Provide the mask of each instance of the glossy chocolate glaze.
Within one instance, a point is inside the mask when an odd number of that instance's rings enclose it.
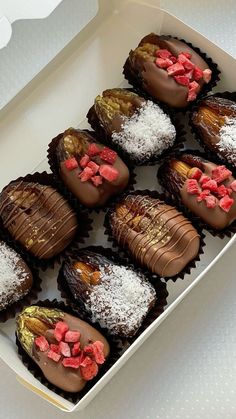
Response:
[[[233,163],[232,158],[226,151],[220,150],[218,144],[220,140],[220,130],[222,126],[224,126],[227,117],[232,118],[236,118],[236,105],[233,101],[219,97],[213,96],[201,101],[201,102],[197,110],[193,113],[192,118],[192,122],[196,129],[200,137],[203,142],[209,149],[230,162]]]
[[[103,183],[97,187],[90,181],[82,182],[78,176],[82,170],[80,167],[70,171],[65,167],[64,161],[74,155],[72,154],[69,155],[64,146],[64,139],[67,134],[63,133],[58,135],[58,141],[57,155],[60,168],[60,175],[63,181],[68,188],[79,200],[82,204],[88,207],[98,207],[103,205],[114,195],[118,194],[124,190],[128,183],[129,179],[129,170],[118,155],[113,167],[118,170],[119,174],[118,178],[115,181],[109,182],[104,179]],[[80,155],[73,154],[79,159],[86,153],[89,143],[96,143],[101,150],[104,146],[98,143],[95,138],[94,138],[85,131],[70,129],[70,135],[72,135],[80,141],[80,137],[85,139],[86,144],[83,153]],[[98,164],[104,164],[107,162],[102,161],[98,156],[92,159]]]
[[[1,292],[0,297],[0,310],[4,309],[9,305],[19,300],[27,294],[30,290],[32,286],[33,282],[33,276],[28,266],[20,256],[12,249],[7,246],[2,242],[0,242],[0,247],[4,245],[8,248],[10,252],[16,256],[16,268],[17,274],[19,278],[19,284],[14,284],[14,288],[6,292]],[[5,263],[1,259],[0,264]],[[0,280],[1,283],[1,277]]]
[[[49,186],[33,183],[21,181],[17,181],[12,183],[4,189],[0,196],[0,214],[4,226],[15,240],[20,242],[25,249],[40,259],[48,259],[60,253],[72,240],[75,235],[77,228],[77,219],[75,214],[65,200],[56,190]]]
[[[141,79],[143,89],[149,93],[152,97],[173,107],[178,108],[186,107],[189,103],[187,100],[188,92],[188,88],[177,83],[172,77],[168,76],[167,71],[158,67],[153,60],[148,60],[136,55],[135,50],[130,52],[129,57],[129,64],[131,72],[132,72]],[[155,45],[162,49],[168,49],[172,54],[176,56],[181,52],[188,52],[192,54],[191,61],[202,70],[207,69],[208,65],[195,51],[183,42],[173,38],[164,36],[160,36],[153,34],[149,34],[143,38],[139,44],[139,46],[148,43]],[[202,87],[205,81],[201,80],[199,82],[200,87]]]
[[[47,352],[41,352],[33,342],[31,352],[26,351],[40,368],[46,379],[51,383],[65,391],[74,393],[82,390],[86,384],[87,381],[81,376],[79,368],[75,369],[66,367],[65,368],[61,362],[56,362],[47,357]],[[65,321],[68,325],[70,330],[81,332],[80,344],[81,342],[81,349],[90,343],[97,341],[101,341],[104,345],[104,355],[107,359],[110,349],[107,340],[95,329],[87,323],[76,317],[60,311],[59,316],[55,322],[60,320]],[[49,343],[53,343],[58,344],[58,343],[53,336],[53,330],[49,327],[44,334]],[[19,341],[21,342],[22,331],[20,328],[20,324],[18,319],[18,325],[17,332]]]
[[[112,232],[114,236],[120,245],[129,249],[134,258],[141,264],[147,267],[152,272],[164,277],[169,277],[174,276],[183,270],[190,261],[195,258],[199,251],[200,239],[199,235],[188,219],[187,219],[173,207],[166,204],[162,201],[145,196],[139,195],[128,195],[122,202],[118,204],[111,216],[110,221]]]

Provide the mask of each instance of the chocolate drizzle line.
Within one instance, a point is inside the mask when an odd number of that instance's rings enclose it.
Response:
[[[123,194],[110,208],[106,215],[104,223],[105,230],[105,234],[108,235],[108,241],[110,241],[114,247],[119,247],[119,252],[127,257],[130,257],[135,260],[135,265],[138,265],[143,271],[146,270],[152,277],[154,282],[160,275],[152,273],[143,266],[143,262],[145,255],[152,245],[153,245],[153,238],[147,240],[141,243],[140,234],[145,233],[159,215],[160,214],[165,214],[166,210],[162,210],[163,205],[173,205],[173,202],[168,197],[155,191],[143,190],[138,190],[129,195]],[[203,254],[203,248],[205,245],[204,238],[205,236],[194,219],[189,217],[190,219],[181,220],[179,225],[174,224],[172,227],[168,225],[170,220],[163,222],[163,226],[159,224],[160,230],[164,229],[164,231],[160,236],[154,238],[154,240],[157,240],[154,245],[164,240],[164,243],[157,248],[161,250],[167,245],[167,251],[171,251],[175,246],[177,242],[173,242],[173,238],[168,237],[169,232],[173,232],[175,236],[180,229],[187,227],[189,232],[193,232],[195,228],[197,230],[197,234],[200,238],[200,246],[198,255],[193,260],[188,263],[182,271],[174,276],[165,278],[166,281],[170,279],[175,281],[179,278],[183,279],[186,273],[190,274],[191,268],[195,267],[196,261],[200,260],[200,255]],[[122,238],[122,229],[124,232],[124,225],[135,203],[139,203],[145,211],[141,218],[143,219],[145,215],[151,212],[151,203],[149,208],[143,204],[146,197],[157,199],[156,207],[152,203],[152,209],[159,208],[160,213],[151,217],[149,224],[145,226],[141,232],[137,232],[136,238],[127,240],[130,230],[126,225],[126,232]],[[125,202],[128,197],[133,199],[129,205],[129,207],[123,217],[122,221],[118,220],[116,215],[115,223],[113,219],[116,206],[119,202]],[[161,259],[165,252],[159,256],[155,253],[145,264],[149,267]],[[143,246],[146,247],[144,255],[140,258],[139,255]],[[185,235],[185,231],[178,239],[178,243],[181,242]],[[131,221],[138,215],[137,210],[130,220]],[[190,243],[190,241],[179,256],[185,252]],[[172,214],[172,221],[176,216]],[[129,248],[125,244],[129,241]],[[132,244],[136,239],[136,244],[132,245]],[[177,214],[177,217],[183,215],[181,214]],[[164,270],[165,269],[169,262],[166,263]],[[169,228],[166,233],[165,228]],[[138,211],[142,213],[142,209]],[[136,229],[139,224],[136,224]],[[165,203],[163,201],[165,197]],[[132,246],[132,252],[130,249]],[[117,225],[114,225],[117,222]]]
[[[183,214],[191,220],[193,224],[197,225],[200,230],[206,229],[212,236],[222,239],[226,237],[232,237],[232,235],[236,233],[236,221],[235,221],[227,227],[222,230],[217,230],[207,224],[199,217],[190,211],[183,203],[181,199],[179,194],[173,192],[166,189],[165,176],[164,177],[163,167],[165,167],[165,164],[168,164],[168,159],[165,160],[167,161],[163,163],[163,166],[160,166],[157,172],[157,178],[162,189],[165,201],[169,201],[170,205],[176,206]],[[228,163],[220,160],[217,155],[210,154],[208,150],[208,155],[207,155],[201,151],[187,149],[183,151],[178,153],[172,158],[178,159],[183,154],[192,154],[195,156],[199,157],[204,161],[209,161],[218,165],[225,163],[227,167],[231,169],[233,177],[236,177],[236,168],[230,168]]]
[[[57,191],[56,186],[52,175],[45,172],[26,175],[25,177],[21,177],[13,181],[3,189],[2,193],[3,199],[0,206],[0,234],[3,240],[17,251],[23,258],[26,262],[36,267],[39,267],[44,270],[54,266],[55,262],[59,262],[65,251],[65,250],[62,251],[57,255],[49,259],[37,259],[40,251],[44,257],[46,252],[50,251],[64,238],[59,238],[59,241],[45,251],[44,247],[45,243],[43,241],[37,252],[36,256],[28,251],[32,250],[33,244],[29,243],[28,247],[25,247],[18,241],[27,228],[20,224],[17,229],[17,235],[14,240],[7,227],[18,217],[20,212],[23,213],[31,208],[31,215],[36,214],[39,208],[37,204],[45,191],[50,187],[55,189],[46,198],[41,201],[41,208]],[[75,238],[77,242],[84,242],[84,237],[88,237],[88,232],[91,228],[92,221],[88,216],[88,212],[84,210],[79,213],[79,226]],[[51,225],[50,229],[53,228],[58,232],[75,214],[71,204],[72,209],[68,210],[67,215],[63,215],[59,220],[61,224],[58,231],[57,227],[58,220]],[[38,194],[28,208],[22,209],[20,208],[30,196],[36,188],[40,189]],[[59,199],[49,207],[45,207],[45,216],[49,216],[46,221],[51,221],[53,217],[53,213],[49,215],[58,203]],[[15,192],[18,192],[23,184],[22,193],[23,198],[19,196],[12,200],[8,197]],[[66,199],[61,193],[61,198],[62,202],[56,208],[56,210],[60,209],[62,205],[67,203]],[[7,214],[6,222],[3,221],[5,211]],[[45,231],[36,238],[40,240]],[[40,231],[46,224],[45,221],[40,227]],[[28,194],[26,190],[29,186],[31,189]],[[36,202],[36,208],[32,210],[32,206],[34,207]],[[37,218],[36,222],[40,221],[40,218]],[[20,199],[20,203],[16,202]],[[13,205],[13,209],[11,209],[11,205]],[[67,245],[70,247],[72,243]],[[8,211],[10,207],[10,213]],[[73,228],[68,233],[70,233]]]

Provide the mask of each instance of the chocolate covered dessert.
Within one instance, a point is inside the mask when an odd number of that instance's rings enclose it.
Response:
[[[82,390],[88,381],[93,379],[97,374],[101,365],[105,362],[109,354],[109,345],[106,339],[95,329],[87,323],[78,318],[57,309],[35,306],[31,306],[24,309],[19,315],[17,319],[17,327],[16,331],[18,340],[25,351],[39,367],[47,380],[59,388],[65,391],[74,393]]]
[[[58,166],[58,172],[65,185],[82,204],[88,207],[98,207],[103,205],[113,196],[123,191],[127,186],[129,179],[129,171],[127,167],[115,151],[98,143],[95,137],[90,134],[86,131],[70,128],[63,133],[58,135],[52,142],[56,142],[56,154]]]
[[[63,279],[67,284],[74,299],[76,301],[83,306],[93,322],[98,322],[100,326],[108,329],[111,334],[126,337],[132,337],[138,330],[147,314],[155,304],[156,298],[155,290],[142,273],[136,272],[130,267],[116,263],[102,255],[85,249],[83,249],[67,259],[62,267]]]
[[[173,207],[158,199],[152,198],[146,195],[128,195],[120,202],[116,206],[110,217],[110,225],[113,236],[122,247],[127,248],[135,260],[140,264],[147,267],[152,273],[157,274],[162,277],[173,277],[182,271],[188,263],[198,255],[200,243],[200,236],[189,220],[185,217]]]
[[[212,151],[236,168],[236,103],[228,99],[215,96],[207,98],[200,102],[197,110],[192,114],[192,122],[204,145],[211,151]]]
[[[3,242],[0,242],[0,311],[4,309],[23,298],[24,296],[28,294],[32,286],[33,281],[33,277],[31,272],[29,268],[20,256],[12,249]]]
[[[100,97],[100,95],[95,98],[94,105],[89,111],[87,117],[92,127],[106,137],[108,142],[117,146],[128,155],[131,160],[144,163],[150,159],[156,157],[156,158],[173,145],[176,137],[176,130],[170,119],[159,106],[150,101],[148,101],[129,90],[118,88],[105,90]]]
[[[159,179],[164,187],[187,208],[202,219],[206,224],[218,230],[221,230],[230,225],[236,218],[236,181],[232,175],[232,172],[226,167],[222,165],[217,165],[196,155],[184,153],[175,158],[171,159],[160,167],[158,174]]]
[[[136,49],[130,51],[129,56],[124,67],[124,72],[125,76],[131,84],[136,85],[141,88],[153,98],[170,106],[176,108],[184,108],[191,102],[195,100],[205,84],[211,81],[212,70],[208,68],[207,62],[193,49],[182,41],[173,38],[169,36],[161,36],[151,33],[143,38]]]
[[[76,234],[77,226],[77,217],[63,197],[53,188],[50,186],[24,181],[17,181],[9,184],[0,194],[0,216],[5,229],[9,232],[13,239],[21,243],[24,248],[39,259],[48,259],[60,253],[72,240]]]

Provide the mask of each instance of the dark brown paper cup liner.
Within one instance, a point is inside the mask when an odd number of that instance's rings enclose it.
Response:
[[[91,324],[83,315],[77,307],[77,309],[69,307],[63,302],[62,302],[55,299],[51,301],[49,300],[39,301],[34,304],[43,307],[52,308],[56,308],[67,313],[78,317],[94,327],[107,339],[110,346],[110,352],[109,356],[106,361],[101,367],[96,377],[92,380],[88,381],[84,389],[77,393],[72,393],[64,391],[49,382],[44,376],[38,366],[24,350],[21,345],[17,337],[16,338],[16,344],[18,349],[18,353],[23,363],[36,379],[40,381],[45,387],[67,400],[74,404],[79,402],[100,379],[116,362],[125,350],[129,347],[129,343],[124,344],[121,339],[110,337],[112,336],[106,336],[105,331],[97,324]]]
[[[65,196],[68,201],[71,205],[76,211],[81,211],[85,210],[89,212],[94,211],[98,212],[101,210],[105,211],[106,205],[113,201],[114,197],[111,197],[108,202],[105,206],[92,208],[88,208],[84,206],[66,186],[60,177],[58,161],[57,162],[56,151],[57,147],[62,134],[59,134],[57,137],[53,138],[48,147],[47,155],[50,168],[53,174],[53,178],[57,188],[60,193]],[[127,166],[129,168],[130,176],[128,184],[125,190],[129,191],[134,189],[134,186],[136,182],[136,175],[134,172],[134,165],[126,159],[124,159],[124,162]],[[93,137],[94,137],[95,141],[102,143],[100,139],[94,131],[83,130]]]
[[[149,271],[145,266],[139,264],[139,262],[134,258],[129,249],[125,248],[121,248],[118,242],[114,236],[113,236],[110,224],[110,217],[114,210],[118,202],[128,195],[140,195],[144,196],[146,195],[152,198],[161,200],[165,202],[166,204],[174,206],[172,201],[163,194],[158,193],[160,192],[147,190],[137,190],[129,194],[125,194],[118,200],[110,207],[105,217],[104,224],[105,229],[105,233],[108,237],[108,241],[112,243],[111,244],[114,249],[118,248],[120,253],[124,255],[129,258],[135,264],[133,265],[141,268],[144,275],[149,275],[149,280],[151,280],[152,284],[158,279],[162,279],[158,274],[154,274]],[[188,217],[194,227],[197,231],[200,237],[200,245],[198,255],[186,265],[184,269],[173,277],[168,277],[162,278],[166,281],[171,280],[174,282],[178,279],[184,279],[185,275],[190,273],[192,269],[196,267],[196,262],[200,261],[200,256],[204,253],[203,249],[205,245],[205,235],[202,230],[198,225],[193,217]]]
[[[89,123],[93,129],[97,134],[99,138],[101,143],[105,144],[106,146],[111,147],[118,152],[119,155],[130,164],[134,164],[138,166],[147,165],[154,165],[160,162],[166,155],[170,155],[174,153],[183,148],[183,144],[186,140],[186,132],[183,125],[177,117],[172,113],[170,113],[168,109],[166,109],[165,105],[158,103],[159,107],[170,117],[172,123],[175,127],[176,131],[176,138],[174,144],[159,155],[155,155],[150,158],[145,159],[141,159],[135,158],[127,152],[120,146],[113,142],[111,135],[108,135],[107,133],[100,123],[99,119],[95,111],[94,105],[90,108],[87,114],[87,118]],[[124,89],[127,90],[134,90],[132,89]]]
[[[21,243],[15,240],[4,226],[0,216],[0,237],[11,247],[18,253],[22,256],[26,263],[37,268],[40,268],[45,271],[48,267],[53,268],[56,263],[60,263],[62,257],[66,249],[65,249],[60,253],[49,259],[39,259],[25,249]],[[9,186],[13,182],[23,181],[37,183],[44,185],[50,186],[54,188],[58,191],[52,175],[45,172],[40,173],[36,172],[36,173],[26,175],[26,176],[17,178],[17,179],[10,182],[3,190]],[[82,210],[77,216],[79,226],[74,240],[83,243],[85,238],[89,236],[89,232],[91,229],[92,220],[88,217],[88,212]],[[61,193],[61,194],[66,201],[66,197]],[[66,247],[69,248],[71,244]],[[71,205],[74,210],[76,209]]]
[[[41,283],[42,281],[39,275],[39,271],[33,267],[28,264],[33,276],[33,283],[31,288],[27,294],[25,296],[14,303],[8,306],[4,309],[0,311],[0,323],[3,323],[10,319],[15,317],[17,313],[21,311],[22,310],[24,306],[29,305],[35,300],[38,298],[38,295],[41,290]]]
[[[212,74],[211,81],[207,84],[206,82],[202,88],[198,95],[198,98],[201,98],[214,88],[217,84],[220,79],[220,71],[216,63],[202,51],[197,47],[193,46],[190,42],[186,42],[184,39],[173,36],[168,34],[163,36],[165,36],[173,38],[183,42],[195,51],[198,55],[202,57],[204,61],[208,64],[208,67],[212,70]],[[136,92],[140,95],[144,97],[149,98],[158,104],[160,103],[158,101],[146,92],[143,88],[142,80],[140,76],[136,72],[131,69],[129,57],[128,57],[125,63],[123,68],[123,72],[124,76],[127,80],[134,88]],[[177,109],[179,108],[168,107],[173,112],[185,112],[188,110],[190,110],[195,102],[194,101],[189,103],[189,105],[183,108]]]
[[[204,149],[205,153],[205,158],[209,160],[211,160],[213,155],[217,162],[218,160],[218,164],[224,164],[232,170],[235,171],[236,169],[236,164],[235,167],[232,163],[228,162],[226,158],[216,151],[210,150],[203,140],[200,132],[193,122],[192,119],[194,112],[198,111],[198,109],[202,101],[207,98],[212,96],[214,97],[218,97],[230,100],[236,103],[236,92],[232,92],[226,91],[225,92],[221,92],[215,93],[214,94],[203,97],[196,101],[189,115],[189,123],[191,130],[192,133],[194,137],[202,148]]]
[[[143,320],[140,327],[132,337],[122,338],[128,342],[134,341],[136,337],[140,335],[164,310],[167,303],[167,298],[168,294],[165,283],[159,280],[153,281],[152,275],[148,272],[144,273],[141,269],[134,266],[127,257],[122,257],[109,248],[105,248],[101,246],[90,246],[81,250],[86,250],[100,254],[106,257],[106,258],[119,265],[124,265],[122,266],[128,267],[141,274],[145,276],[152,284],[155,289],[157,297],[156,303],[154,305]],[[79,300],[75,299],[71,292],[63,273],[63,264],[57,277],[58,289],[61,293],[61,297],[66,299],[67,304],[72,305],[76,307],[83,311],[85,317],[91,321],[91,316],[89,312],[85,310],[85,308]],[[76,257],[77,252],[80,248],[74,248],[72,252],[68,252],[67,257]],[[107,335],[110,335],[111,333],[107,328],[106,331]]]
[[[230,237],[236,233],[236,220],[229,226],[220,231],[215,229],[207,224],[199,217],[193,213],[185,206],[183,204],[180,196],[176,196],[169,192],[165,187],[165,180],[163,175],[162,177],[162,173],[164,169],[165,163],[158,169],[157,175],[158,181],[162,188],[165,200],[169,199],[172,205],[177,207],[179,211],[183,212],[183,214],[197,225],[198,225],[200,229],[204,229],[208,231],[213,236],[218,237],[222,239],[225,237]],[[205,154],[197,150],[192,150],[188,149],[181,153],[176,154],[176,158],[182,154],[193,154],[200,157],[205,160],[208,160]],[[220,164],[219,159],[212,157],[209,157],[209,161],[210,161],[216,164]]]

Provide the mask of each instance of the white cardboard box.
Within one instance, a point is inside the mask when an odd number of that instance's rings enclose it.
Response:
[[[116,0],[112,1],[100,0],[98,14],[78,36],[1,112],[1,135],[0,148],[1,156],[10,156],[1,160],[1,187],[12,179],[35,170],[47,169],[46,155],[47,145],[52,137],[69,126],[87,126],[84,118],[96,95],[106,88],[125,85],[122,74],[122,67],[130,49],[136,46],[141,37],[150,32],[171,34],[186,39],[206,52],[218,63],[222,72],[221,82],[217,85],[217,91],[234,90],[235,60],[201,35],[174,17],[159,9],[155,0],[142,2],[137,0]],[[85,407],[153,331],[187,294],[204,276],[211,267],[227,250],[235,240],[213,238],[207,232],[205,253],[193,271],[183,279],[176,282],[168,281],[168,306],[165,311],[135,342],[118,361],[86,395],[76,406],[50,391],[34,378],[19,360],[14,342],[14,321],[10,320],[6,324],[0,325],[0,356],[15,372],[19,380],[30,389],[65,411],[79,410]],[[138,179],[137,188],[156,189],[155,168],[145,167],[137,169]],[[44,289],[39,298],[50,297],[59,297],[55,283],[56,273],[49,271],[44,274]],[[86,244],[106,243],[102,226],[102,214],[96,216],[93,233]]]

